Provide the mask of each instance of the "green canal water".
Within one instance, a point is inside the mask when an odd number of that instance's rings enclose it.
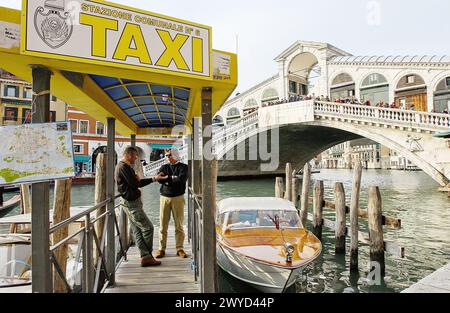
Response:
[[[362,172],[361,208],[366,208],[368,186],[380,186],[384,214],[401,219],[403,229],[397,230],[385,229],[385,239],[395,241],[405,247],[405,255],[403,259],[386,254],[386,275],[381,286],[372,286],[367,278],[369,270],[369,246],[361,245],[359,249],[359,275],[349,274],[349,252],[343,257],[334,255],[334,232],[324,228],[323,239],[323,252],[313,265],[306,269],[290,292],[312,292],[316,293],[329,292],[399,292],[408,287],[427,275],[450,262],[450,199],[446,194],[437,192],[438,185],[423,172],[384,171],[370,170]],[[260,179],[256,180],[218,182],[218,199],[237,196],[274,196],[274,179]],[[346,191],[347,203],[350,203],[352,171],[348,170],[322,170],[320,174],[313,174],[312,180],[324,180],[325,199],[332,200],[334,183],[338,181],[343,183]],[[159,192],[157,183],[144,188],[143,200],[146,211],[155,225],[159,225]],[[219,270],[219,287],[222,292],[257,292],[225,273]],[[92,205],[94,194],[93,186],[74,186],[72,193],[72,206]],[[325,217],[334,220],[334,213],[325,209]],[[362,231],[366,231],[367,223],[363,220]],[[7,215],[18,214],[17,208]],[[4,227],[0,232],[8,231]],[[12,197],[8,193],[5,198]]]

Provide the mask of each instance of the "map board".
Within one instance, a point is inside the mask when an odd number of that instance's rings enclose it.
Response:
[[[10,185],[33,182],[69,178],[75,176],[74,166],[72,136],[69,122],[59,122],[57,123],[33,124],[27,124],[16,126],[4,126],[0,127],[0,163],[0,185]]]

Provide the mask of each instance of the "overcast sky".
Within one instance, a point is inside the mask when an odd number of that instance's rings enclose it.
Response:
[[[319,0],[229,0],[225,1],[201,0],[133,0],[114,0],[114,2],[142,9],[212,26],[213,30],[213,48],[232,52],[236,52],[236,36],[238,39],[239,85],[235,92],[242,92],[278,72],[274,58],[297,40],[326,42],[355,55],[413,55],[427,54],[450,55],[450,20],[448,16],[450,9],[450,1],[446,0]],[[20,8],[21,0],[0,0],[0,6]]]

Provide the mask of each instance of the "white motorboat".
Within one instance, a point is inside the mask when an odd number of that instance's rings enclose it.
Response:
[[[217,206],[216,223],[217,249],[217,263],[225,271],[236,278],[263,292],[282,292],[295,283],[303,268],[312,262],[320,255],[322,247],[320,240],[310,232],[303,227],[296,208],[291,202],[283,199],[262,197],[264,198],[230,198],[220,201]]]

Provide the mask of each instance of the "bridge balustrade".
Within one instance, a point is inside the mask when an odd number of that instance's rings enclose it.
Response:
[[[450,126],[450,115],[443,113],[435,113],[396,109],[389,108],[371,107],[351,104],[327,102],[316,101],[314,107],[315,115],[334,115],[345,116],[364,119],[369,121],[374,120],[382,122],[390,122],[390,124],[401,126],[414,126],[426,130],[433,130],[448,129]]]

